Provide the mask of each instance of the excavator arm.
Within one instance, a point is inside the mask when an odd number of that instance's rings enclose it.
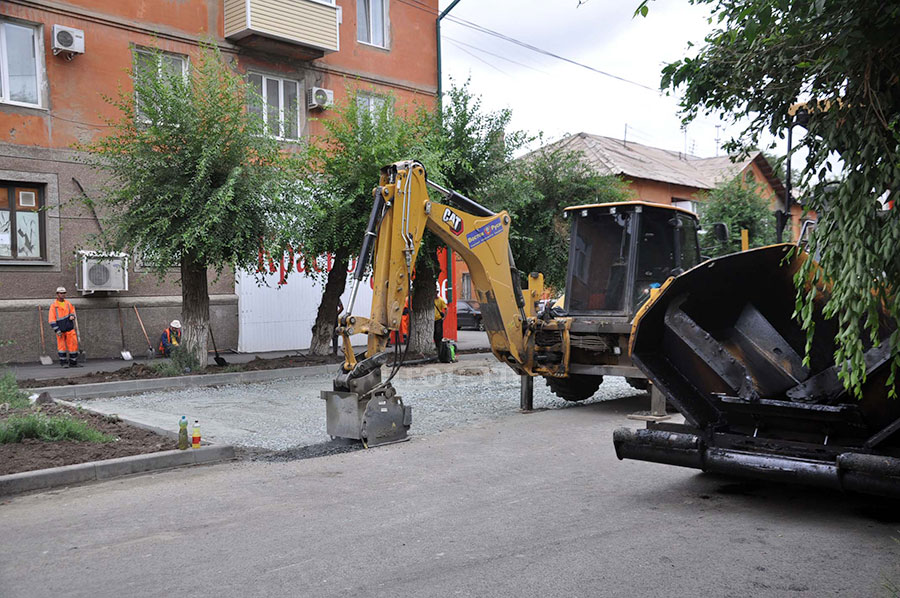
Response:
[[[403,310],[411,288],[410,279],[424,232],[428,230],[465,260],[472,278],[473,290],[481,306],[483,323],[495,356],[521,373],[530,373],[528,343],[527,320],[535,316],[534,303],[543,291],[543,277],[539,274],[530,275],[527,293],[522,292],[509,244],[510,217],[506,212],[494,213],[466,197],[427,180],[424,167],[415,160],[395,163],[382,169],[380,182],[374,191],[375,200],[354,277],[348,314],[352,312],[358,286],[364,277],[370,252],[374,251],[373,296],[370,317],[346,315],[341,318],[341,334],[344,338],[345,372],[349,372],[358,365],[349,340],[351,334],[365,333],[369,336],[365,359],[374,358],[384,352],[391,331],[399,330]],[[431,201],[428,192],[429,185],[450,200],[461,205],[462,209]]]
[[[390,333],[400,329],[402,313],[410,293],[412,272],[424,233],[428,230],[464,259],[469,268],[474,292],[481,305],[483,323],[494,355],[520,374],[533,375],[534,336],[530,324],[535,318],[535,303],[543,291],[543,275],[531,274],[527,290],[523,294],[509,244],[510,217],[506,211],[495,213],[468,198],[427,180],[424,167],[416,161],[402,161],[383,168],[356,268],[347,311],[339,320],[338,332],[343,338],[344,363],[331,391],[323,391],[322,396],[326,401],[329,435],[361,439],[368,446],[404,440],[411,420],[411,408],[405,407],[388,380],[382,382],[380,369],[390,354],[386,349]],[[369,317],[352,315],[358,289],[365,275],[370,256],[373,260],[373,298]],[[364,356],[355,356],[350,340],[353,334],[367,334],[368,342]],[[429,186],[443,195],[453,206],[431,201],[428,192]]]

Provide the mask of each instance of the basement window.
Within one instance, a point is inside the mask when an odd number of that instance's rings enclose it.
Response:
[[[45,228],[43,204],[44,200],[42,186],[4,182],[0,181],[0,259],[31,260],[42,260],[45,252],[44,246]]]

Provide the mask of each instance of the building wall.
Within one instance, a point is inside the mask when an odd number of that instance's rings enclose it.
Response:
[[[314,60],[300,59],[289,45],[281,42],[260,47],[224,39],[224,3],[220,0],[73,0],[60,1],[10,0],[0,3],[0,18],[42,25],[42,108],[29,108],[0,103],[0,181],[20,181],[42,184],[46,199],[45,228],[46,258],[39,263],[23,264],[0,259],[0,339],[14,342],[0,347],[0,361],[34,361],[40,341],[36,306],[49,306],[56,286],[64,285],[81,315],[83,342],[94,358],[118,356],[121,344],[116,303],[124,307],[126,344],[138,354],[146,344],[131,307],[137,304],[153,343],[169,320],[180,317],[180,290],[176,273],[161,281],[130,261],[128,292],[96,294],[82,298],[75,290],[75,251],[93,248],[89,236],[99,231],[97,218],[79,200],[78,179],[89,196],[97,195],[103,176],[81,164],[74,144],[93,141],[108,130],[103,121],[117,117],[116,109],[103,100],[103,95],[114,96],[119,88],[129,94],[133,47],[151,47],[197,59],[201,39],[212,39],[240,73],[248,70],[299,80],[303,95],[312,85],[334,89],[337,100],[345,98],[348,89],[358,85],[379,94],[394,94],[400,107],[418,102],[433,107],[436,88],[436,50],[434,34],[437,0],[419,0],[415,5],[389,0],[390,48],[383,49],[356,43],[356,0],[337,0],[342,10],[339,51]],[[238,347],[238,305],[233,272],[225,271],[220,277],[210,276],[211,320],[220,350]],[[84,30],[86,52],[71,59],[51,54],[51,36],[54,23]],[[321,132],[321,124],[314,119],[328,118],[328,111],[307,114],[301,111],[301,141]],[[54,351],[51,335],[46,338],[51,355]]]

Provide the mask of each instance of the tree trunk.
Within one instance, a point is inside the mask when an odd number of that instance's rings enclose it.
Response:
[[[206,368],[208,360],[207,345],[209,318],[209,296],[208,292],[207,265],[196,260],[192,257],[183,253],[181,263],[182,313],[182,345],[197,362],[198,369],[202,370]]]
[[[436,278],[431,259],[426,255],[417,261],[415,277],[413,283],[413,299],[411,307],[410,336],[409,355],[435,355],[437,351],[433,340],[434,330],[434,301],[436,297]]]
[[[312,338],[309,353],[313,355],[327,355],[332,353],[333,348],[332,341],[339,300],[345,289],[347,280],[348,252],[340,249],[334,256],[332,268],[327,277],[327,281],[312,330]]]

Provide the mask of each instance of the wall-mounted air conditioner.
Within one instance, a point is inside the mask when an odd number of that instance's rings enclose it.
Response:
[[[78,266],[76,270],[76,289],[80,291],[85,295],[100,291],[128,291],[128,258],[126,254],[107,254],[91,251],[78,251]]]
[[[52,32],[52,46],[53,54],[57,55],[65,52],[70,59],[74,54],[83,54],[85,50],[84,31],[79,29],[54,24]]]
[[[320,109],[333,106],[334,102],[334,91],[328,89],[316,87],[312,87],[308,93],[308,107],[310,110],[315,109]]]

